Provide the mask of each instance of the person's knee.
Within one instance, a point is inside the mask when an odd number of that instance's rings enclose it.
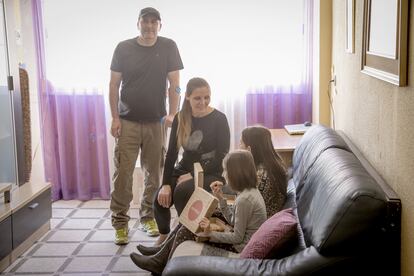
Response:
[[[189,180],[177,185],[177,186],[174,192],[174,204],[178,214],[179,216],[185,207],[195,188],[194,186],[194,182],[193,180]]]
[[[184,198],[189,196],[193,193],[195,188],[193,179],[192,179],[185,181],[177,185],[174,191],[174,199],[178,199],[184,197]]]
[[[159,204],[158,199],[158,198],[156,195],[153,201],[153,205],[154,211],[157,210],[158,210],[163,207]]]
[[[159,214],[168,212],[170,209],[173,203],[172,199],[169,207],[165,207],[161,205],[160,204],[158,200],[158,195],[159,191],[158,191],[155,196],[153,201],[153,205],[154,211],[155,213],[159,213]]]
[[[161,210],[163,207],[164,209],[164,207],[160,205],[158,201],[158,197],[160,190],[159,188],[155,194],[154,193],[153,201],[153,205],[154,211],[159,210]]]

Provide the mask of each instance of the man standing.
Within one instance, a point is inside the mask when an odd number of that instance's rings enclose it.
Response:
[[[115,49],[111,65],[111,75],[109,93],[112,118],[111,133],[116,139],[116,143],[114,155],[115,171],[113,176],[114,188],[111,197],[112,224],[115,230],[115,244],[128,244],[128,222],[130,218],[127,214],[132,197],[132,177],[138,155],[141,149],[140,159],[144,175],[144,191],[142,197],[140,209],[140,229],[146,232],[150,236],[157,236],[159,232],[153,216],[153,202],[155,194],[159,186],[163,156],[164,124],[170,126],[178,108],[179,98],[179,71],[183,66],[176,43],[172,40],[158,35],[161,25],[160,13],[152,7],[147,7],[140,11],[137,25],[140,32],[138,37],[120,42]],[[165,107],[167,87],[167,80],[169,85],[168,89],[169,111],[167,116]]]

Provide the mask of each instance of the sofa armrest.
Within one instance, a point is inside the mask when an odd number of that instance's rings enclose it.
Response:
[[[239,275],[328,275],[335,272],[335,275],[346,275],[348,272],[346,268],[355,268],[349,266],[352,259],[345,257],[325,257],[319,254],[314,247],[309,247],[293,255],[279,260],[271,259],[264,260],[250,259],[237,259],[221,257],[203,256],[185,256],[173,258],[169,262],[164,270],[163,275],[167,276],[184,275]],[[339,266],[342,269],[338,270]]]

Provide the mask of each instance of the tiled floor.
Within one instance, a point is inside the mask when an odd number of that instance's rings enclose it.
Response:
[[[150,275],[150,273],[139,269],[133,264],[129,257],[130,252],[136,251],[136,246],[140,243],[151,245],[155,238],[151,238],[137,229],[138,225],[138,206],[132,205],[130,211],[130,243],[125,246],[118,246],[113,243],[114,234],[110,220],[109,201],[99,200],[94,200],[86,202],[73,200],[69,201],[58,201],[53,203],[51,226],[51,230],[46,234],[23,255],[1,274],[9,276],[14,275],[83,275],[90,276],[100,275],[111,276],[120,275],[124,276],[131,275]]]

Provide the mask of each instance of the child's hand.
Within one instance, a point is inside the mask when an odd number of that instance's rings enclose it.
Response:
[[[210,187],[214,196],[215,196],[219,199],[223,199],[223,193],[222,188],[224,184],[220,181],[215,181],[210,184]]]
[[[204,219],[203,217],[199,224],[201,228],[202,228],[205,233],[209,233],[211,232],[210,225],[210,220],[208,218],[204,217]]]

